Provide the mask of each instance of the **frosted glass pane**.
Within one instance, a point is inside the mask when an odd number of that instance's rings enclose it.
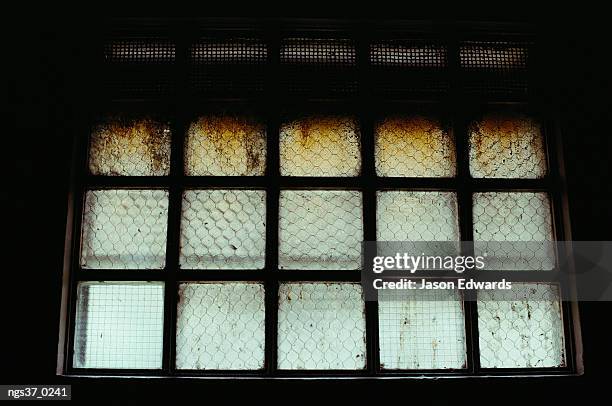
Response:
[[[377,195],[377,240],[382,241],[459,241],[458,209],[456,194],[451,192],[379,191]]]
[[[162,361],[164,304],[164,287],[162,283],[137,282],[80,282],[77,289],[77,307],[73,366],[79,368],[103,368],[160,369]]]
[[[379,340],[381,369],[457,369],[466,367],[466,352],[464,314],[462,298],[457,290],[415,290],[411,291],[383,290],[379,294],[378,308],[379,316]]]
[[[87,192],[83,216],[83,235],[81,253],[81,266],[85,268],[124,269],[162,269],[165,264],[168,206],[168,192],[161,190],[96,190]]]
[[[221,369],[233,370],[262,369],[264,364],[265,318],[264,290],[263,285],[254,283],[187,283],[179,285],[179,300],[177,312],[176,365],[178,369]]]
[[[366,365],[365,324],[365,309],[360,285],[348,283],[287,283],[279,285],[278,333],[278,369],[364,369]]]
[[[470,171],[472,176],[476,178],[542,178],[546,173],[546,160],[544,142],[539,123],[535,120],[524,116],[504,115],[489,115],[478,121],[473,122],[469,131],[470,149]]]
[[[205,176],[250,176],[263,175],[265,170],[266,152],[266,133],[264,124],[252,118],[229,116],[204,116],[191,123],[187,132],[185,152],[185,171],[186,175]]]
[[[390,117],[377,124],[375,128],[376,150],[376,168],[378,176],[413,177],[454,177],[456,172],[456,161],[454,139],[438,120],[417,116],[415,117]]]
[[[287,191],[281,191],[280,198],[279,241],[279,266],[284,269],[358,269],[361,264],[361,244],[363,240],[362,215],[362,201],[360,192],[352,191]]]
[[[184,192],[181,226],[181,248],[180,259],[181,269],[260,269],[264,267],[265,257],[265,191],[247,190],[229,190],[192,190]]]
[[[169,174],[170,162],[170,129],[168,123],[164,123],[148,118],[133,119],[109,118],[94,127],[90,138],[89,165],[90,172],[95,175],[160,176]]]
[[[478,296],[478,318],[480,349],[480,360],[482,368],[523,368],[560,367],[565,365],[563,326],[559,292],[557,286],[541,283],[513,283],[511,291],[479,291]],[[500,292],[503,292],[503,301],[499,298]]]
[[[360,135],[358,122],[355,118],[347,117],[328,117],[312,116],[282,124],[280,128],[280,166],[281,174],[285,176],[358,176],[360,169]]]
[[[474,203],[473,210],[475,251],[477,255],[483,255],[487,252],[486,269],[513,270],[519,269],[530,270],[551,270],[555,264],[555,256],[553,244],[538,242],[549,242],[554,241],[552,227],[551,208],[547,193],[525,192],[487,192],[474,194]],[[515,242],[515,244],[503,244],[503,242]]]

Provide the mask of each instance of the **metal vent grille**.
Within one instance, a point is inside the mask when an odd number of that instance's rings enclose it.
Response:
[[[262,92],[264,88],[264,76],[268,53],[267,45],[263,41],[253,38],[233,38],[221,39],[207,38],[199,41],[191,46],[189,55],[191,64],[190,79],[194,92],[221,96],[232,95],[241,95]]]
[[[527,73],[530,50],[530,44],[525,42],[493,41],[469,41],[462,44],[459,52],[460,63],[464,76],[464,84],[466,91],[471,92],[490,94],[506,94],[525,95],[528,90],[528,82]]]

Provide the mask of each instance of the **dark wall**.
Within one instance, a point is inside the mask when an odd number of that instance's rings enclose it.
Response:
[[[93,73],[84,68],[90,41],[98,33],[103,20],[99,18],[72,19],[67,16],[50,18],[40,17],[20,20],[9,26],[4,37],[11,40],[8,81],[8,119],[12,125],[3,129],[1,148],[4,183],[2,187],[4,257],[10,259],[1,272],[10,295],[4,295],[1,370],[0,383],[73,383],[74,397],[82,397],[92,390],[96,398],[116,398],[120,395],[174,399],[190,395],[205,400],[210,392],[222,392],[224,396],[253,399],[271,396],[272,390],[291,388],[297,391],[283,399],[287,402],[322,395],[321,388],[340,396],[379,399],[398,394],[408,402],[420,397],[442,399],[449,403],[472,396],[488,396],[490,402],[501,400],[530,404],[539,399],[548,403],[574,398],[592,400],[604,385],[612,359],[609,335],[605,330],[609,325],[612,303],[581,303],[586,374],[571,378],[420,381],[362,383],[358,382],[277,382],[241,383],[190,381],[180,383],[164,381],[125,381],[61,379],[55,376],[63,251],[73,123],[79,119],[81,103],[95,95],[86,93]],[[548,54],[541,68],[546,70],[551,102],[557,104],[564,122],[565,150],[573,235],[574,240],[612,240],[611,177],[610,91],[605,24],[593,20],[541,19],[536,22],[543,36]]]

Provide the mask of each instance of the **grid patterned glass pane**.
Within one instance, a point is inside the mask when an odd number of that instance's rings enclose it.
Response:
[[[414,290],[410,291],[382,290],[379,294],[378,310],[379,314],[380,362],[383,369],[451,369],[466,368],[466,348],[463,303],[457,290]]]
[[[195,176],[256,176],[264,174],[266,157],[266,133],[264,124],[252,118],[227,115],[219,115],[215,116],[203,116],[192,122],[187,132],[185,152],[185,174]]]
[[[442,68],[446,66],[447,62],[447,52],[445,47],[436,45],[411,43],[408,41],[397,40],[375,43],[370,46],[370,61],[373,66],[386,66],[416,68]]]
[[[235,38],[219,40],[220,39],[202,39],[199,43],[195,44],[191,47],[191,58],[195,63],[207,65],[223,65],[244,64],[248,65],[265,64],[267,57],[267,45],[263,42],[257,39],[245,38]]]
[[[470,174],[476,178],[542,178],[546,173],[547,167],[543,135],[539,123],[531,118],[519,115],[504,115],[496,114],[485,116],[481,120],[473,122],[469,130],[470,154]]]
[[[138,282],[80,282],[77,289],[77,307],[73,366],[79,368],[160,369],[162,361],[163,333],[163,298],[164,286],[160,283]]]
[[[278,335],[278,369],[364,369],[366,365],[365,323],[364,304],[360,285],[349,283],[287,283],[279,285]]]
[[[177,314],[176,365],[178,369],[246,370],[263,368],[264,360],[265,325],[264,290],[263,285],[255,283],[187,283],[179,285],[179,300]]]
[[[174,62],[176,54],[175,46],[171,41],[160,39],[125,39],[110,42],[105,45],[104,53],[106,61],[116,63],[169,63]]]
[[[281,174],[285,176],[358,176],[360,169],[360,135],[358,121],[353,117],[310,116],[282,124],[280,130],[280,166]]]
[[[280,60],[281,64],[303,64],[325,66],[350,66],[356,64],[356,51],[354,46],[349,39],[321,39],[299,38],[287,38],[282,41],[280,51]]]
[[[458,209],[456,193],[450,192],[378,191],[377,196],[377,241],[459,241]]]
[[[162,269],[165,263],[168,208],[168,192],[163,190],[95,190],[87,192],[83,216],[83,233],[81,253],[81,266],[85,268],[112,269]]]
[[[542,283],[513,283],[511,291],[478,291],[478,318],[480,349],[480,360],[482,368],[521,368],[560,367],[565,365],[563,325],[558,286]]]
[[[375,129],[376,145],[376,168],[378,176],[432,177],[454,177],[456,172],[456,163],[454,139],[438,120],[424,117],[415,116],[411,117],[389,117],[377,124]]]
[[[181,246],[180,259],[181,269],[260,269],[264,267],[265,257],[265,191],[247,190],[191,190],[184,193],[182,210],[181,231]]]
[[[363,239],[362,222],[362,201],[360,192],[352,191],[287,191],[281,191],[280,197],[279,240],[279,264],[281,269],[358,269],[361,264],[361,244]]]
[[[94,127],[90,138],[89,167],[91,174],[113,176],[119,175],[140,176],[161,176],[169,174],[170,164],[170,128],[168,124],[148,118],[131,119],[121,118],[108,118]]]
[[[555,264],[555,257],[553,245],[548,243],[553,241],[551,209],[547,193],[529,192],[487,192],[474,194],[474,203],[473,210],[475,251],[478,256],[487,253],[485,264],[486,269],[511,270],[551,270]],[[502,242],[511,242],[506,245]]]
[[[515,70],[523,70],[527,68],[528,58],[528,49],[526,44],[506,42],[467,42],[460,47],[460,63],[463,68],[469,70],[481,70],[509,72]]]

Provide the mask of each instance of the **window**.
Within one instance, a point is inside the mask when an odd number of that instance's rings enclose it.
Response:
[[[485,39],[465,31],[450,39],[443,33],[417,33],[405,28],[358,35],[336,28],[276,32],[270,27],[257,30],[208,31],[188,38],[170,31],[116,33],[100,53],[105,66],[104,101],[94,108],[92,124],[76,139],[75,174],[69,241],[66,328],[62,369],[65,374],[134,376],[395,376],[571,374],[576,368],[572,304],[562,300],[564,287],[551,277],[559,270],[552,251],[507,261],[496,243],[519,241],[550,242],[563,239],[562,205],[555,137],[550,119],[530,97],[529,68],[532,41],[528,33],[517,33],[511,41],[490,32]],[[511,300],[497,301],[493,292],[466,293],[458,290],[427,292],[383,292],[378,302],[366,301],[360,283],[363,241],[442,241],[456,243],[474,241],[474,252],[490,252],[488,272],[514,280]]]

